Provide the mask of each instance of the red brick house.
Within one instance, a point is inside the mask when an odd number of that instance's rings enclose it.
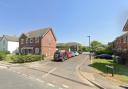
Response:
[[[33,31],[25,33],[22,34],[19,39],[19,50],[21,54],[36,54],[45,55],[46,57],[50,57],[54,55],[54,53],[56,50],[56,38],[54,33],[52,29],[53,28],[43,28],[45,29],[40,29]]]
[[[113,42],[113,52],[117,55],[121,57],[123,61],[123,63],[128,65],[128,21],[127,21],[123,29],[124,32],[126,32],[122,35],[116,38]]]

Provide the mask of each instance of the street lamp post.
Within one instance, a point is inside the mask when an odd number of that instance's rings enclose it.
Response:
[[[90,62],[91,60],[91,42],[90,37],[92,36],[88,36],[89,40],[89,56]],[[93,62],[91,62],[91,63],[92,63]]]

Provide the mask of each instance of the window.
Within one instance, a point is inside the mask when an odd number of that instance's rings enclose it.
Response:
[[[35,53],[38,54],[39,54],[39,48],[35,48]]]
[[[28,40],[29,41],[27,37],[26,39],[26,44],[28,44]]]
[[[35,39],[35,43],[39,43],[39,37],[38,37],[36,38]]]
[[[33,38],[30,38],[30,43],[33,43]]]
[[[24,44],[24,39],[21,39],[21,44]]]

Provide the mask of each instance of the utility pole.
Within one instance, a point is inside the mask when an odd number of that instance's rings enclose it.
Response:
[[[91,55],[91,38],[90,40],[91,36],[90,35],[88,36],[89,40],[89,58],[92,64]]]

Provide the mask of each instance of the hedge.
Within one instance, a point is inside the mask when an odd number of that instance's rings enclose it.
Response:
[[[5,59],[6,55],[10,53],[5,51],[0,51],[0,61]]]
[[[44,59],[44,57],[40,55],[34,55],[31,54],[27,55],[7,55],[5,59],[6,61],[14,63],[21,63],[30,62],[39,61]]]

